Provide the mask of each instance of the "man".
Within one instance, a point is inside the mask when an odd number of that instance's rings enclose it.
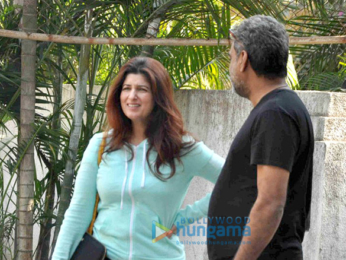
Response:
[[[208,216],[208,255],[211,260],[229,259],[242,260],[262,259],[289,260],[303,259],[301,242],[302,243],[310,208],[314,136],[310,117],[306,108],[295,92],[288,88],[285,81],[288,56],[289,40],[285,28],[272,17],[258,15],[245,20],[234,30],[230,32],[233,39],[230,54],[230,74],[233,87],[237,94],[250,100],[254,108],[233,141],[223,169],[216,184],[210,200]]]

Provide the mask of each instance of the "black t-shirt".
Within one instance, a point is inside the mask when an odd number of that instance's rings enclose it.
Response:
[[[252,111],[235,138],[232,144],[223,169],[214,188],[210,202],[208,216],[208,232],[207,239],[209,259],[216,260],[234,256],[243,237],[251,234],[251,230],[245,225],[250,221],[248,217],[251,209],[257,197],[257,165],[268,165],[280,167],[290,172],[286,203],[282,220],[273,238],[261,255],[259,259],[299,259],[302,254],[301,244],[307,226],[306,222],[310,210],[314,140],[312,124],[308,111],[296,93],[288,89],[275,89],[262,98]]]

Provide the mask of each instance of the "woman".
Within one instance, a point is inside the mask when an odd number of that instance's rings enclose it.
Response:
[[[172,234],[176,225],[192,218],[196,220],[207,215],[210,194],[184,209],[180,209],[192,178],[197,175],[215,183],[225,161],[208,148],[201,142],[197,142],[184,131],[182,117],[173,99],[173,88],[169,75],[161,63],[151,58],[137,57],[127,62],[120,70],[111,88],[106,106],[109,128],[106,148],[101,163],[97,166],[97,156],[103,133],[94,135],[85,151],[76,181],[74,193],[70,206],[65,215],[53,257],[53,260],[66,260],[70,258],[87,228],[91,219],[96,192],[99,193],[98,215],[93,228],[93,236],[106,246],[108,259],[128,259],[137,260],[162,259],[185,260],[184,247],[177,236]],[[152,229],[153,223],[172,228],[166,237],[154,243]]]

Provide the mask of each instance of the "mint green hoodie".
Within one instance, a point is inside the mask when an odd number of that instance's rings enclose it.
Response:
[[[145,260],[157,259],[180,260],[185,260],[184,244],[179,243],[179,236],[173,235],[170,239],[166,237],[153,244],[152,239],[152,223],[158,223],[166,227],[170,228],[182,219],[192,218],[197,219],[207,216],[210,194],[183,209],[181,207],[192,179],[196,176],[200,176],[215,184],[225,160],[216,154],[201,142],[197,142],[191,151],[182,157],[182,163],[176,162],[176,173],[172,178],[164,182],[160,180],[151,173],[146,158],[146,152],[148,148],[148,143],[147,139],[136,146],[132,146],[134,153],[134,157],[130,162],[131,154],[126,147],[103,155],[103,159],[98,167],[97,162],[98,151],[102,138],[102,132],[93,136],[84,154],[76,180],[73,197],[70,206],[66,212],[54,252],[52,260],[69,260],[91,221],[96,192],[100,194],[100,202],[98,206],[98,215],[93,228],[93,236],[105,245],[107,249],[107,255],[110,259]],[[149,163],[155,163],[157,153],[153,150],[149,156]],[[163,174],[170,175],[170,167],[163,165],[160,169]],[[186,141],[192,138],[185,136],[183,139]]]

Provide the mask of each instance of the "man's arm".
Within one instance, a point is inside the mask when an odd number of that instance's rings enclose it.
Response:
[[[257,181],[258,193],[257,198],[252,208],[249,216],[250,220],[249,226],[251,230],[251,236],[243,236],[242,243],[239,247],[234,260],[248,260],[257,259],[273,237],[281,221],[286,201],[286,197],[289,177],[289,172],[286,170],[278,167],[265,165],[257,165]]]

